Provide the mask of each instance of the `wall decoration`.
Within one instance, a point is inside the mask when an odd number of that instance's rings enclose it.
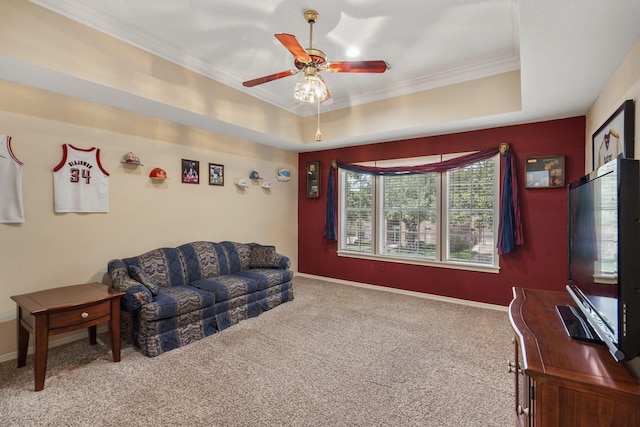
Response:
[[[634,158],[634,100],[626,100],[618,109],[592,136],[592,151],[593,161],[592,165],[594,170],[621,155],[624,158]]]
[[[249,178],[252,180],[261,180],[263,179],[257,171],[254,170],[250,173]]]
[[[108,200],[109,174],[104,168],[101,162],[101,152],[99,148],[93,147],[88,149],[78,148],[70,144],[62,144],[63,152],[60,162],[53,168],[54,209],[56,213],[79,212],[99,212],[104,213],[108,212]]]
[[[150,171],[149,177],[154,180],[164,180],[168,178],[166,171],[161,168],[157,167]]]
[[[560,155],[548,156],[527,158],[525,165],[525,176],[526,188],[564,188],[564,156]]]
[[[279,169],[276,174],[276,177],[278,181],[283,181],[285,182],[290,180],[291,176],[291,172],[287,169],[286,169],[282,168],[284,169]]]
[[[213,185],[224,186],[224,165],[218,164],[209,163],[209,185]]]
[[[182,159],[182,183],[186,183],[199,184],[199,161],[197,161]]]
[[[249,187],[249,186],[244,178],[237,178],[234,183],[235,183],[236,186],[241,189],[245,189]]]
[[[140,166],[144,166],[141,162],[140,158],[132,152],[128,152],[123,155],[123,157],[121,163],[129,165]]]
[[[320,169],[320,162],[316,161],[307,163],[306,170],[306,194],[307,198],[320,198],[320,182],[321,178]]]
[[[0,134],[0,223],[25,223],[23,196],[23,163],[15,155],[12,149],[12,140],[11,136],[4,134]]]

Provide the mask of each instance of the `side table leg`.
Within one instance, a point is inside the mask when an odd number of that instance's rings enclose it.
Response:
[[[47,315],[35,316],[35,364],[35,391],[39,391],[44,388],[48,350],[48,335],[49,333],[47,325]]]
[[[28,349],[29,337],[29,331],[23,326],[21,321],[22,317],[22,308],[19,306],[17,306],[17,316],[16,320],[17,326],[17,352],[18,350],[17,367],[20,368],[26,366],[26,361]]]
[[[90,345],[95,345],[97,342],[97,325],[93,325],[88,328],[89,337],[89,341]]]
[[[111,300],[111,311],[109,324],[110,340],[112,354],[114,362],[119,362],[121,358],[120,325],[120,298],[115,298]]]

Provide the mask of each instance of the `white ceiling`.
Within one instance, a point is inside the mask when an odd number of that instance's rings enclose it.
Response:
[[[331,111],[515,70],[521,69],[522,108],[520,112],[465,120],[443,125],[394,131],[384,137],[395,139],[559,118],[585,114],[629,50],[640,36],[640,1],[636,0],[346,0],[271,0],[188,0],[29,0],[34,3],[90,26],[255,97],[302,116],[314,115],[316,107],[296,101],[291,94],[300,74],[250,88],[242,87],[242,81],[294,68],[292,55],[272,36],[280,32],[294,34],[304,47],[308,47],[309,26],[302,16],[306,9],[316,9],[320,15],[313,31],[313,47],[325,51],[329,61],[385,59],[393,68],[382,74],[322,73],[333,98],[321,110]],[[84,90],[87,99],[113,105],[118,93],[91,94]],[[216,127],[215,120],[209,126],[201,124],[203,128],[242,137],[242,129]],[[357,142],[344,139],[332,144],[323,142],[323,146],[304,147],[298,151],[348,145]],[[141,104],[129,108],[144,114],[155,115]],[[360,49],[360,56],[352,59],[346,51],[354,47]],[[266,138],[265,143],[278,146]],[[370,142],[378,142],[373,134]]]

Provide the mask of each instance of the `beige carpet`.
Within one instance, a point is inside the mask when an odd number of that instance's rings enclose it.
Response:
[[[92,347],[84,340],[51,349],[45,386],[42,392],[33,392],[33,361],[30,355],[26,368],[16,369],[14,360],[0,364],[0,426],[174,426],[178,425],[239,426],[513,426],[513,377],[506,372],[506,360],[512,358],[511,332],[506,312],[480,308],[297,277],[295,281],[295,300],[198,342],[153,358],[142,356],[130,346],[124,345],[120,364],[111,362],[106,335],[100,335],[98,345]]]

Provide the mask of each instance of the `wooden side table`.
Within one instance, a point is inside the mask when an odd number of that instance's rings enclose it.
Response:
[[[68,332],[88,327],[90,345],[96,344],[96,335],[97,325],[104,322],[109,322],[110,342],[114,362],[120,362],[120,300],[124,293],[99,283],[88,283],[45,290],[11,297],[17,303],[17,339],[18,355],[17,364],[18,368],[26,366],[26,362],[29,338],[29,334],[33,333],[35,337],[35,364],[34,368],[35,384],[35,391],[39,391],[44,388],[49,336]]]

